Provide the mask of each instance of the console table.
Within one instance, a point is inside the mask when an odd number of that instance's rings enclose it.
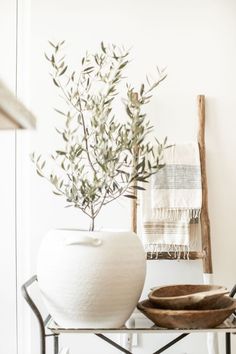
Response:
[[[132,354],[132,352],[121,346],[121,345],[107,337],[107,334],[116,333],[132,333],[143,334],[147,333],[164,334],[176,333],[176,338],[169,342],[164,346],[155,351],[153,354],[158,354],[162,353],[188,335],[196,333],[205,333],[210,332],[225,333],[225,354],[231,354],[231,334],[236,332],[236,317],[234,314],[218,327],[207,329],[165,329],[154,325],[150,325],[150,321],[148,319],[145,324],[141,326],[133,326],[117,328],[102,329],[90,328],[86,329],[82,328],[63,328],[57,325],[49,314],[44,320],[38,308],[30,295],[28,289],[32,284],[37,282],[37,276],[33,275],[22,287],[22,294],[28,304],[36,317],[40,328],[40,354],[46,354],[46,339],[49,337],[53,337],[54,344],[53,348],[54,352],[53,354],[59,354],[59,338],[60,334],[71,333],[81,334],[86,333],[90,333],[95,335],[118,349],[122,352],[128,354]],[[236,284],[229,295],[232,297],[236,294]]]

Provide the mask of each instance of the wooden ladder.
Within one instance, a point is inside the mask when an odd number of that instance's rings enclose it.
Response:
[[[208,209],[208,190],[207,185],[206,162],[205,139],[205,95],[197,95],[198,113],[198,142],[199,148],[201,169],[202,191],[202,204],[200,221],[201,225],[201,251],[189,251],[189,260],[195,260],[202,259],[203,265],[203,273],[208,274],[213,274],[212,262],[211,247],[210,224]],[[157,259],[155,254],[148,252],[147,255],[147,260],[176,260],[175,253],[173,252],[159,252]],[[137,199],[132,199],[131,210],[131,228],[133,232],[137,233]],[[182,251],[179,259],[186,259],[186,256]]]

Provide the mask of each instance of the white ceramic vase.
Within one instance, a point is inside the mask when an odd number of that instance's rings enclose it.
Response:
[[[104,231],[94,232],[74,230],[57,229],[49,232],[44,239],[40,247],[37,273],[39,285],[45,304],[49,312],[58,325],[66,327],[91,328],[118,328],[125,324],[137,304],[143,288],[146,270],[146,259],[143,247],[138,237],[133,232],[113,231]]]

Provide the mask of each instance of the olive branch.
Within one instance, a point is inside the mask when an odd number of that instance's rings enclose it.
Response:
[[[65,106],[64,110],[54,109],[64,120],[63,129],[56,128],[57,133],[61,136],[63,145],[50,156],[58,171],[49,172],[47,167],[46,160],[40,155],[33,153],[31,157],[36,167],[37,173],[49,181],[53,186],[53,193],[59,196],[64,196],[69,206],[73,206],[79,209],[91,219],[90,230],[94,230],[94,221],[103,207],[120,197],[136,198],[136,190],[143,190],[151,175],[157,173],[163,166],[162,159],[163,151],[166,147],[167,139],[161,144],[156,138],[155,145],[146,140],[153,128],[143,111],[144,105],[150,102],[153,92],[166,77],[165,71],[158,71],[158,80],[152,83],[147,77],[147,84],[141,84],[139,91],[135,91],[130,85],[126,85],[127,96],[124,102],[126,119],[124,123],[116,119],[113,109],[113,105],[118,93],[118,87],[124,79],[124,72],[129,62],[129,51],[116,45],[106,46],[102,43],[99,51],[94,54],[86,53],[81,62],[80,69],[76,71],[70,71],[62,51],[64,41],[56,44],[49,42],[52,49],[50,55],[46,54],[46,58],[50,64],[52,80],[64,102]]]

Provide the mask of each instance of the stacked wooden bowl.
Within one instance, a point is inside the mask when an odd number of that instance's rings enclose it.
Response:
[[[226,288],[214,285],[171,285],[155,288],[149,293],[149,299],[143,301],[138,304],[137,308],[158,326],[173,329],[188,329],[209,328],[213,328],[219,325],[236,310],[236,301],[228,296],[228,292]]]

